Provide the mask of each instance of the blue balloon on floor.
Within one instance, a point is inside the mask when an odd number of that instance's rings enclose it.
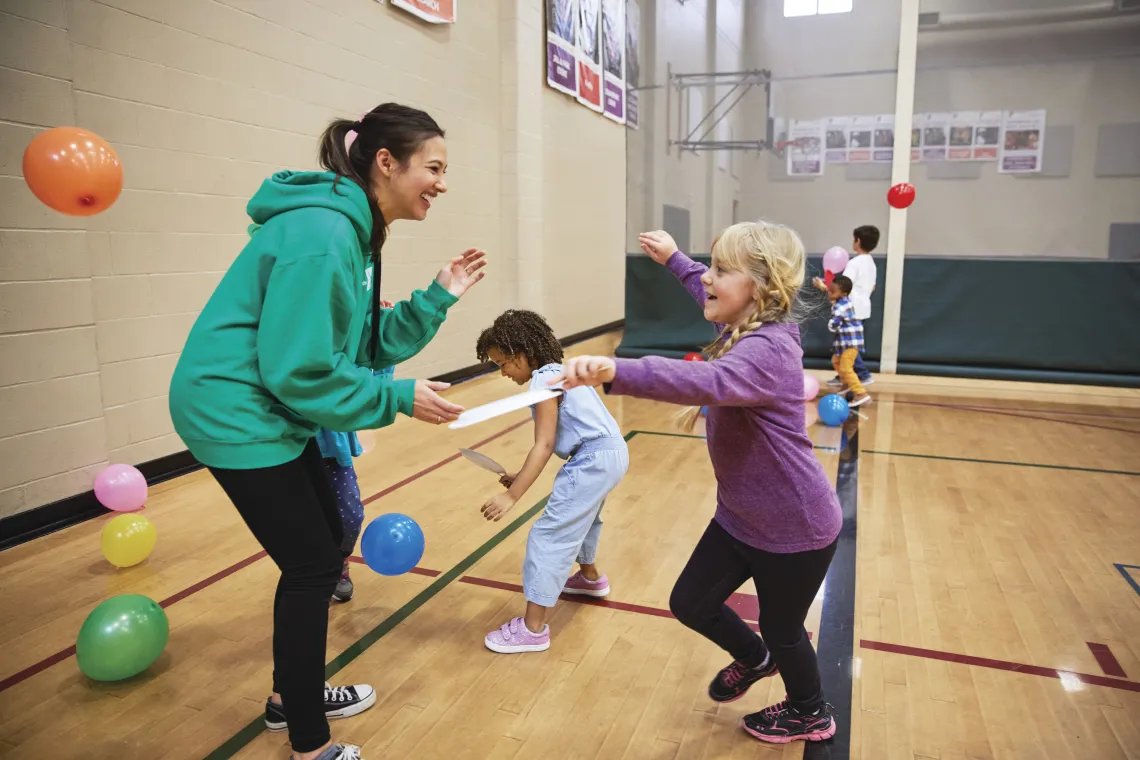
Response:
[[[702,416],[706,416],[707,418],[708,411],[708,407],[706,406],[702,406],[700,411],[700,415]]]
[[[377,573],[389,576],[401,575],[413,569],[423,556],[425,543],[424,535],[419,525],[411,518],[403,514],[389,513],[378,517],[371,521],[364,531],[360,544],[363,557],[368,566]]]
[[[850,411],[849,405],[845,398],[837,394],[829,394],[820,399],[818,406],[819,418],[826,425],[834,427],[842,425],[848,418]]]

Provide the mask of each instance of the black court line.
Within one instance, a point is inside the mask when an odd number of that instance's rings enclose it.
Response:
[[[862,452],[867,454],[946,461],[1034,468],[1116,475],[1133,476],[1140,476],[1140,472],[1092,468],[1036,463],[1031,463],[946,456],[914,453],[876,450],[872,449]]]
[[[853,414],[846,424],[847,442],[839,455],[836,489],[843,516],[837,547],[825,580],[823,605],[816,648],[823,691],[831,707],[838,728],[830,741],[806,743],[803,760],[847,760],[850,756],[852,701],[852,668],[854,643],[859,449],[859,417]]]

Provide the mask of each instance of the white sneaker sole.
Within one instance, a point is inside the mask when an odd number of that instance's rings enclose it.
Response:
[[[360,714],[373,706],[377,699],[375,689],[370,694],[354,704],[348,705],[338,711],[326,712],[327,719],[338,719],[350,717]]]
[[[539,652],[548,650],[550,646],[549,640],[542,644],[532,645],[502,646],[494,643],[485,638],[485,646],[490,650],[497,653],[507,654],[518,653]]]
[[[610,591],[610,587],[608,586],[603,589],[596,590],[572,588],[567,587],[563,589],[563,593],[573,595],[587,596],[597,598],[603,598],[609,595]]]

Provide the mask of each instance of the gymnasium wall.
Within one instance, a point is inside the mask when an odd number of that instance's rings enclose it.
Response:
[[[638,232],[665,227],[664,207],[688,217],[688,227],[693,246],[706,250],[716,232],[733,222],[734,201],[739,200],[743,162],[739,152],[683,152],[669,146],[669,140],[684,139],[729,88],[704,87],[690,90],[684,100],[667,92],[668,74],[742,70],[747,64],[748,26],[756,4],[742,0],[647,0],[641,3],[641,40],[642,62],[639,81],[640,129],[628,131],[627,166],[628,189],[626,239],[630,250],[636,250]],[[713,119],[708,119],[692,139],[721,140],[737,138],[748,129],[744,109],[736,109],[713,128]]]
[[[388,4],[361,0],[2,0],[0,7],[0,398],[0,518],[90,490],[95,474],[109,462],[140,464],[184,450],[169,421],[166,395],[170,375],[196,314],[246,240],[245,205],[264,177],[281,168],[316,168],[316,138],[332,116],[355,117],[382,101],[395,100],[427,109],[448,130],[450,191],[423,224],[397,223],[385,251],[382,294],[394,300],[428,284],[444,260],[470,246],[483,246],[493,255],[489,278],[462,300],[427,351],[397,370],[398,376],[433,376],[474,364],[474,338],[504,307],[522,305],[545,312],[561,336],[623,317],[625,130],[544,87],[543,4],[532,0],[467,1],[457,25],[430,27]],[[23,149],[39,130],[62,124],[88,127],[116,146],[125,167],[125,190],[110,211],[87,220],[64,217],[43,207],[24,186],[20,165]]]
[[[1047,109],[1043,173],[1023,176],[998,175],[996,162],[913,162],[911,180],[919,191],[908,217],[906,250],[914,255],[1025,256],[1105,259],[1109,256],[1110,224],[1140,224],[1140,169],[1120,172],[1126,164],[1140,165],[1140,14],[1090,21],[1011,26],[943,31],[920,31],[914,113],[995,110]],[[760,25],[759,64],[773,72],[772,113],[774,117],[812,119],[830,116],[894,113],[895,74],[870,72],[897,67],[898,1],[855,2],[853,13],[784,19],[779,3],[765,3]],[[746,218],[762,216],[789,223],[801,232],[810,251],[850,243],[850,229],[871,222],[886,230],[890,164],[828,165],[822,178],[789,178],[781,160],[768,153],[748,156],[741,204]],[[939,10],[945,20],[966,12],[985,17],[1041,9],[1041,3],[1012,0],[982,3],[965,0],[924,0],[922,11]],[[1083,4],[1075,0],[1050,4],[1063,10]],[[751,114],[758,123],[767,113],[759,105]],[[1119,144],[1120,129],[1133,136],[1130,143]],[[848,76],[799,79],[838,72]]]

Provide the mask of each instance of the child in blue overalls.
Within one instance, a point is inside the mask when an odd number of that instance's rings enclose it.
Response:
[[[598,570],[595,563],[602,522],[599,514],[609,493],[616,487],[629,467],[628,450],[618,425],[593,388],[579,387],[532,407],[536,438],[520,472],[501,478],[507,491],[488,500],[481,509],[487,520],[501,520],[540,475],[552,454],[567,461],[555,478],[553,491],[542,514],[530,530],[523,570],[523,590],[527,602],[525,615],[513,619],[487,635],[484,644],[495,653],[542,652],[550,647],[550,631],[545,619],[561,593],[604,597],[610,592],[608,578]],[[492,361],[506,377],[520,385],[529,384],[530,390],[548,389],[548,382],[562,371],[563,349],[544,318],[531,311],[508,310],[480,335],[475,349],[480,362]],[[567,578],[576,560],[580,570]]]

